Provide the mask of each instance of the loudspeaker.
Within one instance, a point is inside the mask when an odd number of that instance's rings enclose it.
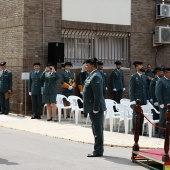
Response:
[[[49,42],[48,45],[48,62],[57,64],[58,63],[63,63],[64,61],[64,43],[56,42]]]

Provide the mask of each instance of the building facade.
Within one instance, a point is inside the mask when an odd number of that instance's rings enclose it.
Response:
[[[124,68],[125,76],[126,91],[124,95],[128,98],[128,86],[130,75],[135,71],[132,65],[133,61],[138,60],[144,61],[144,67],[149,63],[154,67],[164,65],[167,67],[170,66],[169,60],[167,59],[170,51],[170,46],[167,44],[163,44],[153,45],[153,34],[154,36],[156,26],[164,26],[169,25],[169,20],[165,18],[163,19],[156,19],[156,4],[161,3],[157,1],[137,0],[123,0],[115,1],[105,0],[104,2],[101,0],[71,0],[8,0],[4,1],[0,0],[0,61],[7,61],[7,68],[11,70],[13,74],[13,87],[14,95],[10,100],[11,111],[18,113],[23,113],[25,106],[25,90],[27,91],[25,83],[21,78],[21,73],[30,71],[33,67],[33,62],[40,62],[43,70],[48,61],[48,42],[63,42],[65,47],[64,50],[64,60],[74,63],[74,71],[78,73],[80,71],[81,63],[87,58],[92,57],[96,57],[103,61],[108,75],[108,83],[109,81],[111,70],[115,67],[114,63],[117,59],[121,61]],[[26,94],[27,108],[28,114],[30,110],[30,97]],[[107,96],[108,98],[112,98],[112,90],[109,85]],[[61,70],[60,64],[57,64],[57,70],[60,74]],[[60,91],[60,82],[58,86]]]

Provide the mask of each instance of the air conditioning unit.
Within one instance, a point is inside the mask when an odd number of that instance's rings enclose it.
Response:
[[[157,26],[156,28],[155,26],[155,30],[154,43],[157,44],[170,44],[170,27],[161,26]]]
[[[165,18],[166,18],[170,17],[170,5],[166,4],[157,4],[156,7],[156,19]]]

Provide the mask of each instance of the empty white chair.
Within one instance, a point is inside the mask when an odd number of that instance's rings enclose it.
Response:
[[[73,107],[69,106],[64,106],[63,99],[68,101],[68,98],[66,96],[59,94],[57,94],[57,104],[56,104],[58,111],[58,120],[60,123],[61,119],[61,113],[63,108],[64,112],[64,117],[66,120],[66,111],[67,109],[71,109]]]
[[[72,110],[71,108],[70,120],[72,115],[73,117],[75,113],[75,123],[78,124],[78,117],[81,117],[81,111],[83,111],[83,108],[80,108],[78,104],[78,100],[80,100],[83,104],[83,101],[80,97],[72,95],[68,97],[68,101],[70,102]]]

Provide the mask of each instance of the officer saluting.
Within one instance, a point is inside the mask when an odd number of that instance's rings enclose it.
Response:
[[[0,65],[1,70],[0,73],[0,99],[2,114],[3,114],[7,115],[9,112],[9,97],[7,100],[5,97],[5,93],[12,93],[12,75],[11,71],[7,70],[6,67],[6,62],[1,62]]]
[[[103,145],[103,127],[104,111],[106,110],[105,99],[104,101],[103,90],[103,79],[101,75],[97,69],[97,59],[95,58],[87,60],[86,61],[86,68],[89,75],[86,79],[85,82],[83,89],[83,95],[84,109],[84,113],[89,113],[90,118],[92,123],[92,128],[93,134],[95,139],[94,150],[92,154],[88,154],[87,157],[98,157],[103,156],[103,150],[104,152]]]
[[[132,104],[132,108],[134,109],[136,102],[137,99],[140,99],[141,101],[141,105],[143,105],[147,104],[148,100],[147,89],[147,78],[144,74],[145,71],[143,67],[142,62],[138,61],[136,61],[132,64],[134,65],[137,72],[131,76],[130,80],[129,89],[130,99]],[[139,129],[139,133],[141,136],[142,132],[142,127],[144,118],[143,115],[140,115]],[[135,116],[136,114],[134,110],[133,111],[133,125],[132,132],[134,132],[135,126]]]
[[[167,104],[170,103],[170,68],[164,68],[164,77],[163,77],[157,81],[156,86],[156,87],[155,91],[158,102],[160,109],[160,113],[159,126],[165,128],[166,124],[166,120],[165,115]],[[162,138],[166,137],[165,136],[165,131],[160,129],[159,133],[159,137]]]
[[[33,64],[34,68],[34,70],[30,72],[29,78],[29,82],[28,87],[29,94],[31,97],[32,101],[33,117],[32,115],[31,119],[41,119],[42,102],[42,93],[41,93],[43,85],[43,81],[40,77],[42,73],[41,69],[40,71],[40,65],[42,65],[38,62],[37,62]]]

